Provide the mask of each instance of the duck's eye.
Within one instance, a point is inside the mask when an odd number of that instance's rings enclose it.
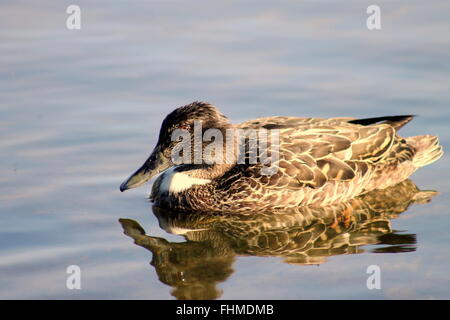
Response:
[[[191,128],[191,125],[189,124],[182,124],[178,125],[176,129],[187,130],[188,132]]]

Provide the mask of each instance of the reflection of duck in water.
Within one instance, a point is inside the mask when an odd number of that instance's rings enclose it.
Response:
[[[172,294],[178,299],[213,299],[219,297],[220,293],[216,288],[217,284],[226,280],[233,273],[232,265],[236,256],[242,255],[282,257],[286,263],[302,264],[319,264],[325,262],[328,256],[363,252],[362,245],[377,244],[373,252],[406,252],[415,250],[416,239],[414,234],[402,234],[392,230],[390,220],[396,217],[414,203],[427,203],[436,193],[432,191],[421,191],[408,179],[397,185],[383,190],[374,191],[344,203],[322,208],[314,208],[300,207],[289,211],[254,215],[231,214],[225,215],[204,214],[166,211],[157,207],[153,208],[162,228],[171,233],[183,235],[187,241],[182,243],[169,242],[162,238],[147,236],[143,228],[134,220],[120,219],[125,234],[133,238],[136,244],[153,252],[152,264],[155,268],[160,280],[174,288]]]
[[[261,118],[234,125],[214,106],[203,102],[195,102],[189,105],[175,109],[163,121],[156,147],[149,158],[142,167],[120,186],[121,191],[140,186],[158,173],[163,172],[153,185],[152,198],[157,205],[184,210],[209,211],[256,211],[278,209],[308,205],[321,206],[342,202],[375,189],[382,189],[396,184],[406,179],[417,169],[438,159],[443,153],[437,137],[428,135],[403,138],[396,133],[400,128],[411,120],[413,116],[396,116],[364,119],[342,118],[317,118],[275,117]],[[233,152],[239,130],[278,130],[279,144],[272,149],[272,141],[267,141],[267,149],[258,150],[259,157],[270,154],[275,157],[270,161],[274,171],[263,172],[264,160],[254,162],[241,163],[238,156]],[[183,164],[175,165],[173,158],[181,144],[173,140],[174,136],[188,143],[187,151],[183,149]],[[204,152],[199,154],[199,145],[203,145]],[[256,136],[252,141],[261,145]],[[216,145],[209,144],[213,138]],[[186,137],[180,134],[186,132]]]

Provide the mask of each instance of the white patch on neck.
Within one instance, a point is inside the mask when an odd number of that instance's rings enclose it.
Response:
[[[191,177],[183,172],[178,172],[174,171],[175,167],[173,167],[164,172],[160,187],[161,191],[167,191],[173,193],[178,193],[188,189],[194,185],[202,185],[212,182],[208,179],[203,179]]]
[[[166,232],[173,234],[180,235],[184,235],[188,233],[189,232],[196,232],[200,231],[209,230],[204,228],[202,229],[195,229],[183,228],[169,225],[165,224],[167,225],[161,226]]]

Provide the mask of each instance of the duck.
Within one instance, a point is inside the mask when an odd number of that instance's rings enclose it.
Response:
[[[166,116],[162,123],[156,145],[148,158],[141,167],[119,186],[121,191],[138,187],[158,175],[151,188],[150,199],[157,206],[179,210],[231,213],[275,211],[304,206],[319,207],[343,202],[378,189],[384,189],[404,181],[419,168],[434,162],[444,154],[437,136],[427,134],[402,138],[397,132],[413,119],[413,115],[386,116],[360,119],[351,117],[323,118],[277,116],[260,118],[234,124],[215,106],[207,102],[196,101],[187,105],[178,107]],[[254,149],[255,144],[266,148]]]

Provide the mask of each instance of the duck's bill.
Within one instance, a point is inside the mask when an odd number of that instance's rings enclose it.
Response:
[[[165,157],[159,150],[160,149],[155,149],[150,156],[142,166],[124,182],[121,184],[120,189],[122,192],[126,190],[138,187],[142,185],[156,175],[168,168],[171,164],[170,160]]]

